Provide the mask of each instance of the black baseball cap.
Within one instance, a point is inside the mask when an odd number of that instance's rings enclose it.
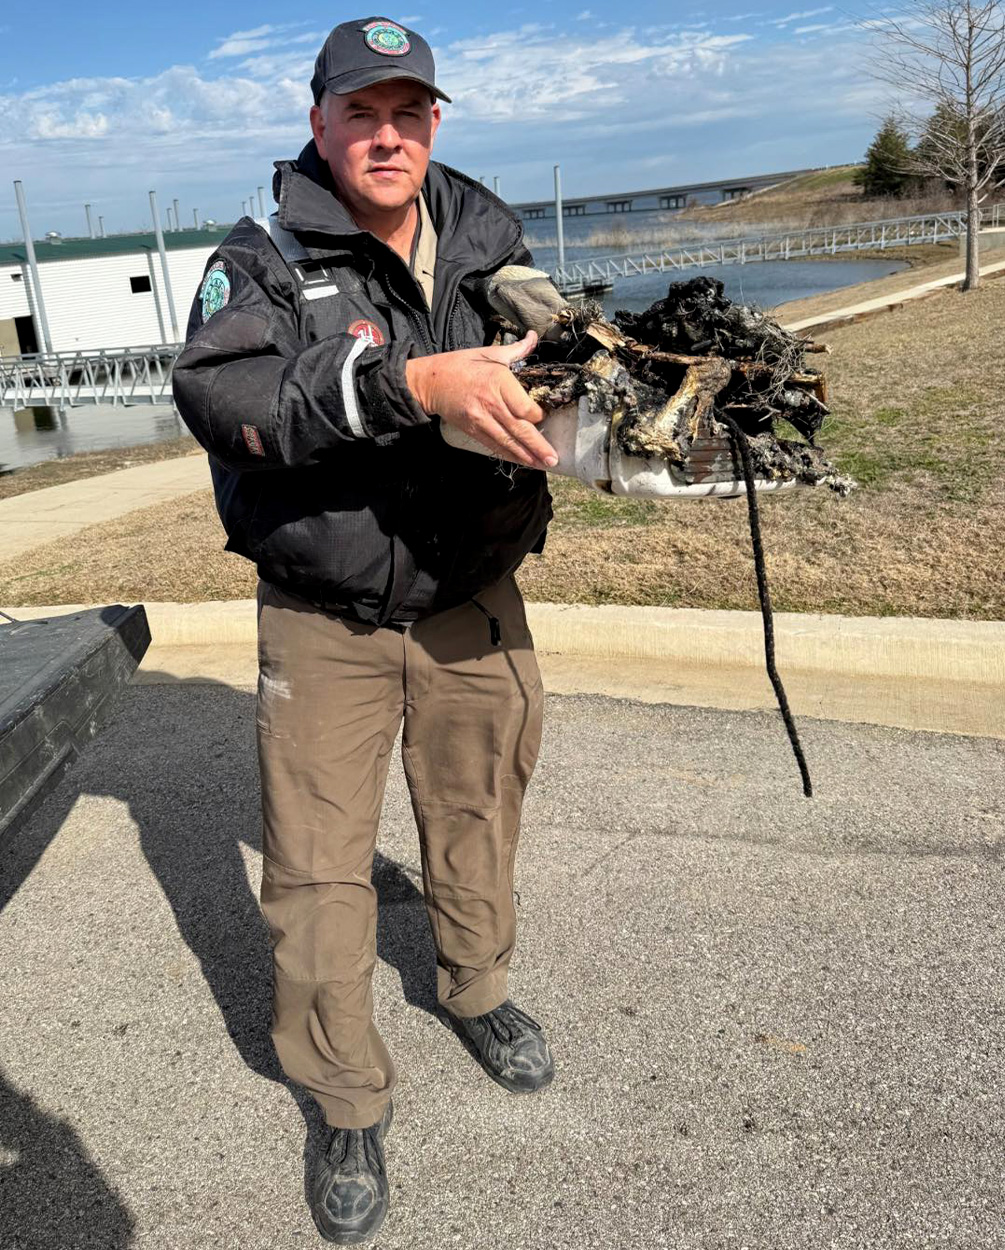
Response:
[[[435,69],[432,53],[426,41],[415,32],[387,18],[374,16],[341,23],[332,30],[317,57],[311,85],[316,104],[325,90],[341,96],[387,79],[406,78],[422,83],[438,98],[450,104],[450,98],[434,85]]]

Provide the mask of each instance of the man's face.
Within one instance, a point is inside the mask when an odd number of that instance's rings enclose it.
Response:
[[[407,79],[389,79],[347,95],[324,94],[320,105],[311,108],[311,126],[320,156],[327,162],[341,197],[349,208],[368,214],[398,210],[416,198],[425,178],[434,136],[440,121],[440,110],[422,85]]]

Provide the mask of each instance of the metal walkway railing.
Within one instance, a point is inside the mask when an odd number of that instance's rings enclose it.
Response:
[[[966,231],[966,213],[954,211],[831,227],[817,227],[767,236],[688,244],[656,251],[569,262],[552,270],[552,279],[562,289],[584,285],[611,283],[614,279],[675,270],[798,259],[804,257],[941,242],[958,237]],[[981,209],[982,228],[998,228],[1005,223],[1005,205],[997,204]]]
[[[86,404],[133,404],[172,405],[171,370],[182,345],[157,345],[106,351],[40,354],[0,359],[0,407],[19,409],[31,406],[45,406],[60,409]]]
[[[650,273],[723,265],[796,259],[800,257],[935,242],[958,237],[965,229],[965,213],[951,212],[834,227],[826,227],[764,237],[698,244],[639,255],[567,263],[551,275],[562,289]],[[100,351],[40,354],[0,359],[0,407],[19,409],[35,405],[63,409],[85,404],[133,404],[172,405],[171,370],[182,345],[160,345]],[[1005,224],[1005,204],[982,209],[982,227],[999,228]]]

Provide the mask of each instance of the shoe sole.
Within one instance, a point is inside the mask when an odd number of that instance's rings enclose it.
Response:
[[[371,1243],[377,1236],[383,1226],[384,1220],[382,1219],[380,1224],[367,1234],[359,1236],[346,1236],[332,1237],[328,1235],[314,1222],[319,1236],[326,1244],[341,1245],[359,1245]]]
[[[446,1009],[439,1008],[437,1013],[462,1043],[465,1048],[481,1069],[497,1084],[512,1094],[521,1095],[528,1095],[536,1093],[545,1088],[552,1082],[555,1074],[554,1065],[538,1085],[531,1087],[513,1083],[490,1068],[484,1061],[477,1047]]]

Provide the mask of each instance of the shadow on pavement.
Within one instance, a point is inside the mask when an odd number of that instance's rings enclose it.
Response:
[[[0,1075],[0,1242],[6,1250],[56,1250],[60,1248],[118,1250],[131,1244],[135,1222],[122,1199],[104,1179],[73,1128],[66,1121],[41,1109],[30,1095],[17,1091]],[[54,1180],[57,1192],[65,1200],[59,1204],[40,1200],[42,1178]]]
[[[198,960],[229,1035],[245,1063],[257,1076],[284,1084],[296,1100],[306,1123],[305,1164],[308,1168],[324,1134],[323,1118],[311,1095],[285,1078],[271,1042],[271,955],[267,928],[248,880],[241,846],[261,852],[261,825],[255,739],[255,696],[229,686],[199,681],[131,687],[113,715],[111,725],[34,816],[9,842],[0,858],[0,911],[6,906],[35,867],[82,794],[107,796],[127,804],[144,854],[172,910],[179,933]],[[404,868],[377,852],[371,876],[379,898],[378,957],[398,970],[406,1002],[435,1014],[436,1003],[435,955],[420,891]],[[55,1158],[40,1147],[23,1154],[16,1182],[30,1191],[34,1169],[55,1170]],[[114,1237],[117,1219],[128,1220],[125,1211],[113,1212],[103,1236]],[[129,1226],[123,1222],[123,1240],[103,1240],[92,1244],[111,1247],[125,1244]],[[10,1091],[19,1106],[32,1108],[30,1096]],[[36,1227],[16,1230],[23,1237],[43,1237]],[[33,1112],[47,1124],[61,1124],[36,1108]],[[42,1238],[23,1245],[65,1244]],[[96,1172],[93,1185],[111,1193]],[[73,1132],[61,1125],[68,1144]]]

